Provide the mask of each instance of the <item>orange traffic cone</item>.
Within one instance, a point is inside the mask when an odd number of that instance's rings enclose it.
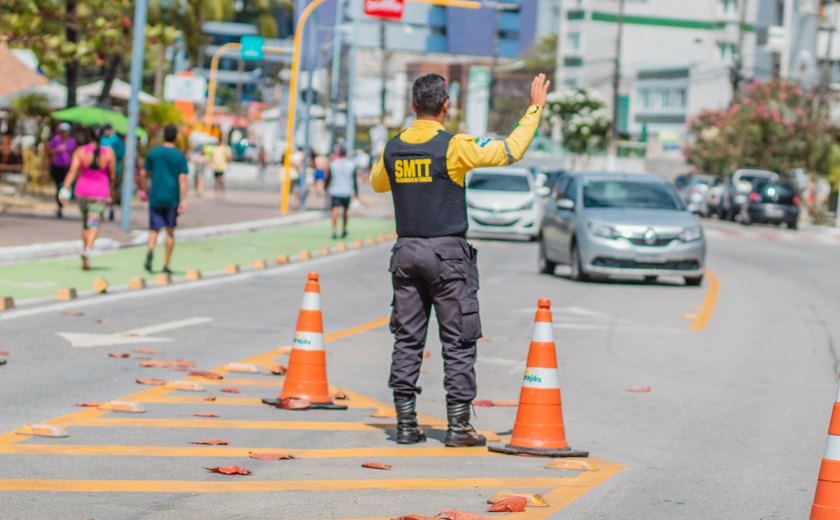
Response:
[[[308,276],[303,299],[297,323],[295,336],[283,387],[279,399],[303,399],[310,402],[313,408],[347,409],[346,405],[334,405],[329,392],[326,370],[326,361],[323,336],[323,322],[320,301],[319,273],[311,272]],[[271,404],[267,399],[265,402]]]
[[[838,385],[838,393],[834,404],[828,431],[828,440],[825,453],[821,463],[814,500],[811,511],[810,520],[840,520],[840,385]]]
[[[549,299],[539,299],[526,368],[521,390],[518,410],[510,442],[503,447],[490,446],[490,451],[518,455],[531,455],[555,457],[587,457],[589,452],[574,451],[570,448],[566,440],[558,378],[555,345],[553,338],[552,319]]]

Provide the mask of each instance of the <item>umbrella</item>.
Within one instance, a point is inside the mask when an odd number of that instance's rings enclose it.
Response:
[[[84,106],[86,107],[77,106],[52,113],[52,118],[57,120],[75,123],[84,126],[101,125],[110,124],[116,132],[123,135],[127,133],[128,125],[128,120],[126,116],[120,113],[96,107]],[[147,134],[142,128],[137,128],[137,136],[146,138]]]

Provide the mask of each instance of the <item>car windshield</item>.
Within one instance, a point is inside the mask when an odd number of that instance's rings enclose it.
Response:
[[[584,207],[593,208],[629,208],[675,210],[682,210],[683,206],[670,188],[666,184],[657,182],[643,182],[628,180],[590,180],[584,182],[583,189]]]
[[[523,192],[530,192],[531,188],[526,177],[523,175],[492,173],[474,173],[471,177],[467,188],[473,190],[492,191]]]
[[[769,177],[766,175],[743,175],[739,178],[741,182],[753,183],[757,181],[767,181]]]

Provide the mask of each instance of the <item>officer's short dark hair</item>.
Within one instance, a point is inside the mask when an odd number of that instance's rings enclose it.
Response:
[[[427,74],[417,78],[414,82],[412,92],[412,98],[415,110],[417,116],[437,116],[443,109],[444,104],[448,98],[447,88],[445,79],[441,76],[437,74]]]
[[[176,141],[178,134],[178,130],[177,126],[173,124],[168,124],[164,129],[164,140],[171,143]]]

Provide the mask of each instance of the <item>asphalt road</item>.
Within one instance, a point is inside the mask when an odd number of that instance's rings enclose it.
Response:
[[[390,311],[386,245],[263,272],[0,314],[0,349],[11,352],[0,372],[0,432],[11,432],[26,423],[50,421],[64,425],[68,438],[33,438],[0,433],[0,519],[386,518],[411,513],[432,515],[449,507],[480,514],[491,494],[509,488],[542,493],[552,505],[520,514],[516,518],[599,519],[703,518],[800,519],[809,511],[837,383],[839,339],[840,243],[812,234],[716,223],[708,223],[710,277],[701,288],[683,287],[680,281],[581,283],[570,282],[561,268],[554,278],[536,274],[536,247],[529,243],[478,240],[485,341],[479,343],[479,399],[516,401],[538,297],[552,299],[566,431],[571,447],[590,451],[595,471],[549,470],[544,459],[488,455],[484,450],[444,450],[439,419],[444,417],[441,358],[437,339],[430,338],[419,407],[431,432],[428,443],[398,452],[388,436],[393,420],[370,415],[391,398],[386,386],[391,338],[381,319]],[[290,344],[306,271],[320,271],[326,330],[331,341],[327,345],[330,384],[348,391],[350,410],[291,412],[258,405],[258,398],[277,396],[283,378],[264,374],[226,374],[220,384],[194,377],[208,388],[202,393],[171,391],[135,384],[139,376],[172,380],[186,375],[167,368],[139,368],[139,359],[111,359],[106,353],[156,348],[156,360],[189,359],[205,371],[243,360],[262,363],[287,362],[276,348]],[[479,407],[476,422],[480,429],[510,435],[515,407]],[[74,403],[132,397],[148,410],[137,416],[74,407]],[[75,341],[139,341],[135,344],[75,348],[57,333],[112,334],[134,330],[140,336],[75,336]],[[267,461],[248,459],[248,450],[295,453],[299,460]],[[203,468],[234,464],[254,471],[252,476],[216,476]],[[195,446],[188,442],[211,438],[229,440],[229,447]],[[388,472],[360,468],[371,460],[393,465]],[[219,419],[194,417],[198,412],[219,413]],[[219,393],[223,386],[238,387],[240,394]],[[172,340],[152,344],[149,336]]]

